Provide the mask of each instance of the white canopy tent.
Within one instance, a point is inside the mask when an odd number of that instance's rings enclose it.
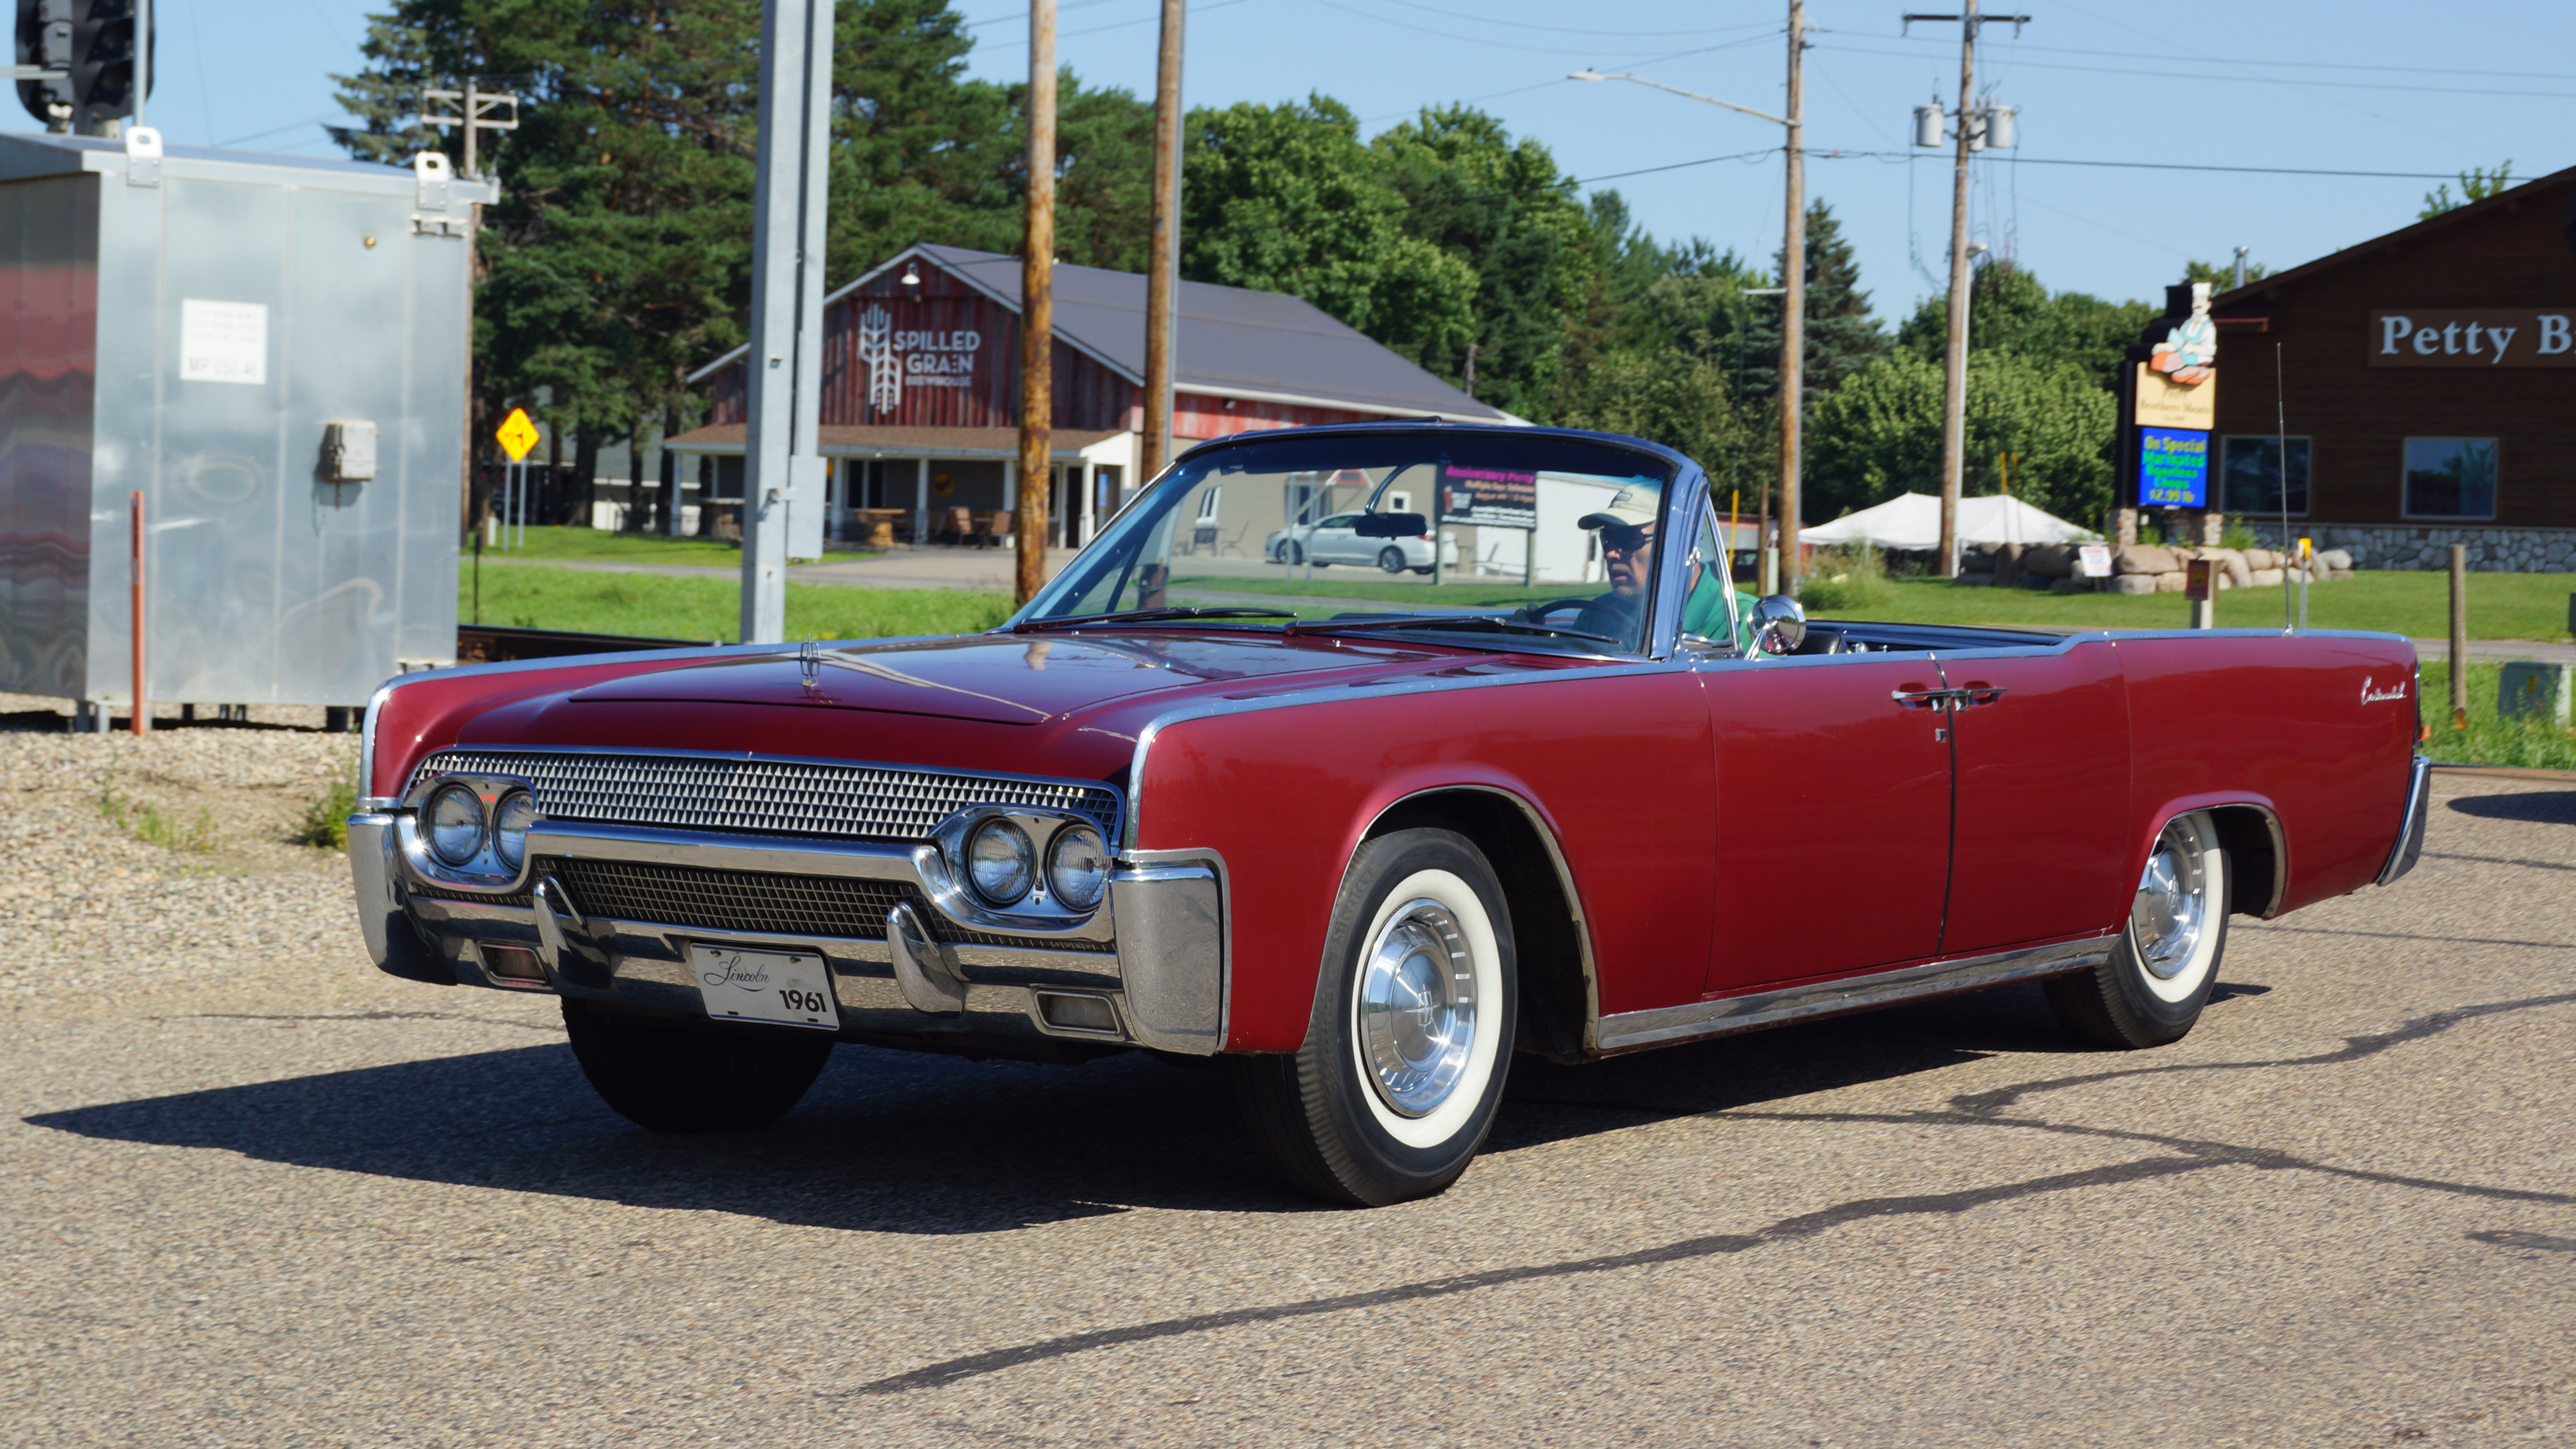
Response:
[[[1881,548],[1912,551],[1932,551],[1938,544],[1940,501],[1936,496],[1908,492],[1888,502],[1801,531],[1801,541],[1823,546],[1865,542]],[[1961,544],[2100,542],[2101,535],[2048,514],[2012,496],[1962,497],[1957,508],[1957,532]]]

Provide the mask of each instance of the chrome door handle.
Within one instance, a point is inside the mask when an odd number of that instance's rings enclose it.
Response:
[[[1952,689],[1935,689],[1914,691],[1891,691],[1891,697],[1901,708],[1929,708],[1937,711],[1957,708],[1966,692]]]

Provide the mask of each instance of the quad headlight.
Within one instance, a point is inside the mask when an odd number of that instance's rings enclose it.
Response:
[[[481,802],[471,788],[461,783],[444,786],[432,794],[422,812],[425,832],[434,855],[447,864],[460,867],[469,865],[483,849],[487,821]]]
[[[1070,825],[1058,830],[1049,847],[1047,877],[1049,888],[1060,904],[1078,910],[1087,910],[1099,903],[1112,865],[1100,833],[1085,825]]]
[[[515,791],[504,798],[495,813],[492,840],[494,851],[504,866],[515,873],[525,861],[527,833],[538,816],[532,797],[527,791]]]
[[[977,893],[994,906],[1009,906],[1027,895],[1036,871],[1036,849],[1028,834],[1012,821],[995,818],[978,827],[969,840],[967,852],[969,877]]]

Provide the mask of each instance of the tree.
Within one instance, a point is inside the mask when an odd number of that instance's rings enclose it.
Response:
[[[2448,182],[2442,183],[2433,191],[2425,194],[2423,207],[2418,214],[2419,219],[2430,219],[2462,206],[2500,193],[2511,185],[2510,174],[2512,163],[2509,159],[2491,172],[2478,167],[2459,172],[2462,195],[2455,201],[2451,196]]]
[[[2068,363],[2088,371],[2106,388],[2114,386],[2124,352],[2162,308],[2141,302],[2113,303],[2079,292],[2051,293],[2032,273],[2000,262],[1977,269],[1970,287],[1970,351],[2008,351],[2035,361]],[[1927,297],[1897,333],[1895,348],[1938,364],[1947,350],[1947,297]]]
[[[1858,262],[1828,204],[1820,200],[1809,205],[1806,224],[1803,377],[1805,391],[1813,395],[1829,392],[1885,354],[1889,344],[1885,329],[1870,310],[1868,293],[1861,289]],[[1769,397],[1777,394],[1783,298],[1759,298],[1744,344],[1749,357],[1762,360],[1746,367],[1747,395]],[[1775,268],[1765,285],[1778,288],[1785,274],[1785,248],[1775,255]]]
[[[1183,272],[1193,280],[1293,294],[1413,360],[1461,356],[1472,337],[1477,279],[1470,265],[1404,228],[1409,205],[1388,176],[1384,158],[1359,142],[1357,118],[1337,101],[1315,94],[1305,102],[1266,106],[1248,103],[1190,113],[1183,193]]]
[[[1995,455],[2018,455],[2014,491],[2034,505],[2066,519],[2099,519],[2111,501],[2111,467],[2105,445],[2116,424],[2116,401],[2079,365],[1990,350],[1971,354],[1967,387],[1965,491],[1973,495],[1996,491]],[[1807,516],[1820,522],[1909,492],[1938,492],[1942,426],[1943,366],[1911,349],[1898,349],[1818,401],[1808,429]]]

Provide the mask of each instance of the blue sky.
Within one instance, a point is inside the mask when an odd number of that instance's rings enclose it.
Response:
[[[2224,262],[2238,243],[2278,269],[2410,222],[2433,180],[2114,169],[2042,163],[2107,161],[2441,174],[2510,161],[2521,178],[2576,164],[2576,125],[2576,7],[2512,1],[2434,11],[2392,0],[2300,4],[2025,0],[2032,25],[1989,29],[1979,75],[2020,112],[2021,148],[1976,162],[1976,234],[2056,287],[2148,299],[2192,257]],[[1186,89],[1193,104],[1288,100],[1318,89],[1348,103],[1375,131],[1440,101],[1471,100],[1549,146],[1572,176],[1590,178],[1777,148],[1776,126],[1637,85],[1565,81],[1569,69],[1628,70],[1770,111],[1781,107],[1785,5],[1645,0],[1575,7],[1532,0],[1197,0]],[[1879,310],[1896,318],[1939,287],[1947,241],[1948,163],[1907,145],[1911,109],[1939,91],[1955,97],[1957,26],[1919,26],[1899,37],[1899,3],[1814,0],[1808,75],[1809,186],[1843,218]],[[152,118],[171,142],[329,154],[320,123],[336,114],[329,74],[356,68],[366,0],[166,0]],[[1781,171],[1776,153],[1612,179],[1648,228],[1769,257],[1781,234]],[[1090,83],[1151,90],[1157,0],[1062,0],[1060,59]],[[971,68],[995,79],[1025,74],[1025,8],[958,0],[981,42]]]

